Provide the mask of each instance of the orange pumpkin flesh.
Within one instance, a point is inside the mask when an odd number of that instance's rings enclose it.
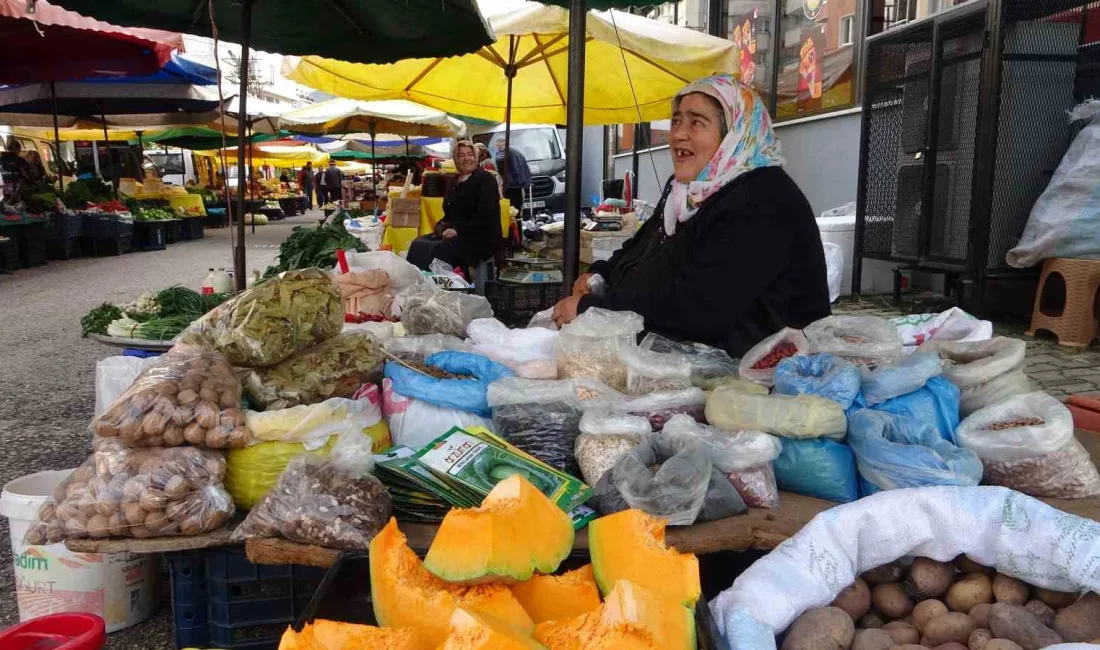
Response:
[[[288,628],[280,641],[279,650],[358,650],[362,648],[369,648],[373,650],[419,650],[422,646],[417,643],[414,630],[407,628],[383,628],[320,619],[304,626],[300,633],[294,632],[293,628]]]
[[[665,545],[665,520],[647,514],[639,510],[631,509],[597,519],[589,525],[589,546],[594,574],[601,591],[606,598],[619,580],[626,580],[683,605],[694,606],[701,594],[698,561],[693,554],[681,554]]]
[[[388,627],[407,627],[415,629],[422,648],[428,650],[436,648],[448,635],[449,622],[458,604],[491,615],[528,632],[533,629],[533,622],[507,587],[502,585],[486,585],[470,587],[448,584],[427,571],[415,553],[407,545],[406,537],[399,531],[395,518],[391,520],[371,541],[369,553],[371,588],[375,616],[380,626]]]
[[[574,530],[569,516],[521,475],[515,474],[497,483],[478,508],[450,510],[445,517],[425,558],[424,565],[431,573],[449,582],[465,584],[512,583],[529,579],[536,573],[549,574],[554,572],[571,551],[574,538]]]
[[[591,565],[587,565],[561,575],[547,575],[535,576],[525,582],[516,584],[511,587],[512,592],[536,624],[546,621],[561,619],[572,618],[599,608],[600,604],[600,596]]]
[[[691,610],[630,582],[623,580],[618,582],[599,609],[574,618],[544,622],[536,625],[534,637],[552,650],[609,650],[622,648],[654,650],[696,650],[696,635],[693,614]]]
[[[491,616],[474,610],[457,607],[451,618],[449,635],[438,650],[546,650],[546,648],[530,637],[530,633]]]

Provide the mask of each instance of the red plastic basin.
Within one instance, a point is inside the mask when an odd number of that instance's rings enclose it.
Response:
[[[101,650],[105,644],[105,625],[103,619],[92,614],[76,613],[63,613],[39,617],[8,628],[0,632],[0,650]]]

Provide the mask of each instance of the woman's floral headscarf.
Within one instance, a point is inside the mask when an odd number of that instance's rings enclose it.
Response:
[[[673,100],[675,108],[683,96],[692,93],[701,93],[716,99],[723,108],[728,131],[718,149],[694,181],[684,183],[674,180],[664,208],[664,225],[667,235],[673,235],[678,223],[687,222],[697,211],[699,206],[717,191],[742,174],[762,167],[781,166],[785,163],[780,150],[780,144],[774,135],[766,108],[760,97],[750,88],[725,74],[707,77],[690,84],[680,91]]]

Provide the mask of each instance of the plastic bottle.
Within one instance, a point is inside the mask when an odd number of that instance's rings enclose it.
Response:
[[[232,292],[233,286],[232,281],[224,268],[219,268],[217,272],[214,276],[213,288],[215,293],[228,293]]]
[[[215,277],[214,268],[209,268],[208,273],[203,282],[201,292],[203,295],[215,293]]]

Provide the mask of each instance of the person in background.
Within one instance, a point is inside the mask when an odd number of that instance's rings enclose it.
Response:
[[[313,210],[313,190],[314,180],[312,162],[307,162],[305,166],[299,171],[298,178],[298,186],[305,196],[308,210]]]
[[[460,141],[454,146],[453,153],[455,165],[459,175],[458,182],[448,193],[443,202],[444,218],[437,224],[434,234],[418,238],[412,242],[407,257],[408,261],[422,269],[429,270],[432,260],[438,259],[456,268],[470,268],[491,257],[501,236],[499,195],[495,181],[489,173],[478,166],[475,148],[470,141]]]
[[[10,137],[6,145],[6,150],[0,154],[0,176],[2,176],[4,196],[13,202],[22,202],[26,200],[32,185],[35,181],[35,173],[31,165],[21,156],[22,144],[13,137]]]
[[[475,149],[477,150],[479,166],[493,175],[497,183],[500,198],[504,198],[503,180],[500,176],[490,154],[488,147],[484,144],[480,143],[475,143]]]
[[[652,218],[608,260],[595,263],[574,283],[573,294],[555,305],[552,318],[560,327],[591,307],[637,312],[644,317],[646,329],[674,339],[698,342],[725,349],[731,356],[740,357],[755,344],[786,326],[800,328],[830,314],[824,252],[812,209],[798,186],[782,168],[784,162],[764,104],[754,91],[728,75],[715,75],[688,85],[674,97],[669,149],[674,169]],[[590,293],[589,279],[600,275],[608,285],[601,296]]]
[[[335,203],[342,200],[342,188],[343,174],[336,165],[336,161],[330,159],[329,164],[324,173],[324,182],[329,201]]]
[[[323,169],[316,172],[314,181],[317,195],[317,202],[319,207],[324,206],[328,201],[327,188],[325,182],[325,171]]]
[[[498,149],[495,162],[497,170],[506,170],[506,177],[503,182],[503,196],[508,199],[512,206],[521,212],[523,208],[523,193],[531,186],[531,174],[525,155],[517,147],[512,147],[506,152],[504,146],[504,140],[500,138],[497,142]]]
[[[285,184],[290,182],[289,174],[284,168],[280,174],[279,178],[280,182]]]

